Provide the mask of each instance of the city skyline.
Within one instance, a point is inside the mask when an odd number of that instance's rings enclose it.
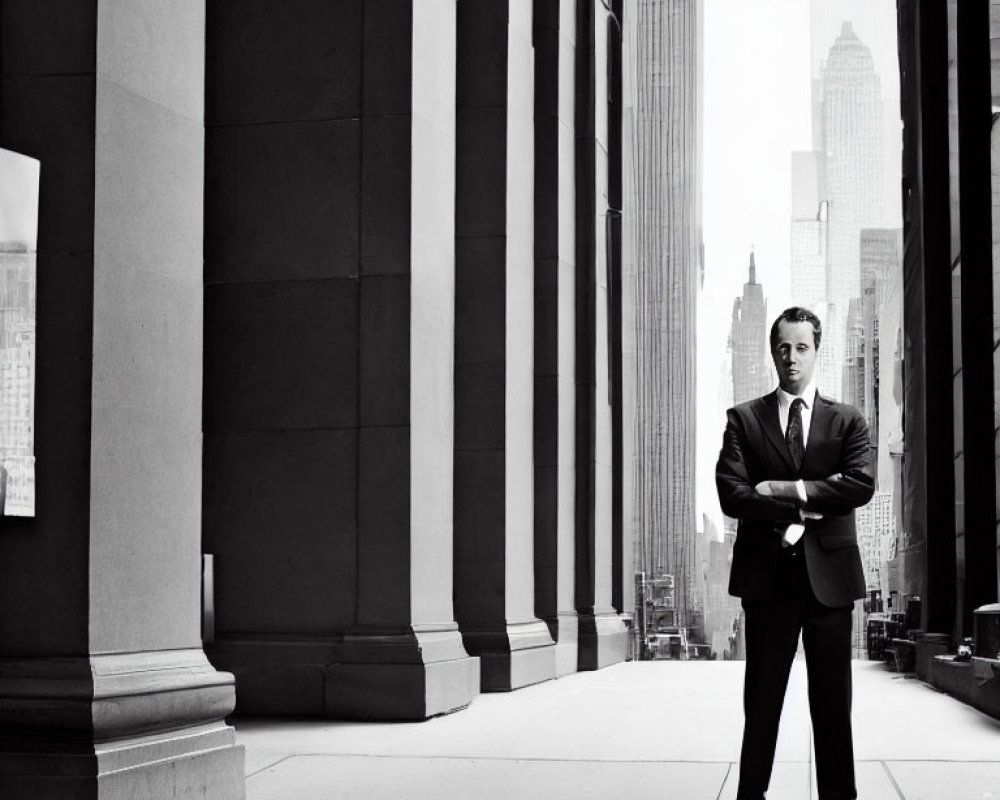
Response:
[[[860,230],[887,223],[882,181],[884,171],[880,135],[883,125],[882,89],[870,48],[857,36],[852,22],[845,21],[823,64],[819,83],[814,81],[813,103],[821,108],[813,114],[821,129],[813,135],[823,173],[824,200],[828,201],[829,219],[825,293],[826,314],[823,346],[836,365],[844,365],[851,356],[849,345],[852,325],[851,304],[861,297],[860,260]],[[826,378],[822,389],[835,399],[849,401],[849,389],[843,384],[844,373],[834,368]],[[790,284],[793,294],[799,289],[794,267]]]
[[[754,248],[758,282],[763,285],[771,317],[790,305],[809,305],[813,300],[791,293],[792,259],[811,247],[818,267],[829,236],[829,209],[819,209],[822,186],[814,176],[812,186],[801,181],[811,165],[801,163],[801,154],[814,153],[815,83],[821,61],[843,30],[843,22],[850,21],[859,39],[869,48],[884,98],[883,109],[898,106],[898,75],[889,68],[896,63],[894,3],[829,2],[816,0],[811,4],[764,0],[763,7],[743,8],[737,3],[714,3],[706,5],[705,128],[705,283],[699,298],[698,362],[698,457],[697,508],[722,529],[712,473],[724,425],[725,366],[731,309],[746,275],[746,252]],[[884,153],[899,147],[898,109],[886,119],[879,142]],[[816,379],[829,383],[836,372],[832,350],[822,351]],[[890,157],[881,186],[898,185],[899,164]],[[898,207],[898,198],[889,197],[886,205],[893,214]],[[817,311],[826,324],[828,308]],[[770,20],[783,19],[779,32]]]

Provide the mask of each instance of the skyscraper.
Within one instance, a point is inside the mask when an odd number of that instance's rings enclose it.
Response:
[[[860,298],[852,298],[849,303],[846,326],[845,349],[843,365],[843,380],[841,390],[841,400],[855,406],[867,414],[865,386],[867,355],[867,342],[865,336],[862,312],[862,303]]]
[[[889,300],[894,279],[901,272],[903,247],[901,228],[864,228],[860,235],[860,264],[862,296],[860,300],[862,335],[867,358],[864,365],[862,402],[857,405],[865,412],[873,443],[879,443],[880,341],[880,322]],[[892,363],[890,359],[890,380]]]
[[[819,316],[824,330],[824,336],[819,350],[815,378],[816,384],[825,395],[840,398],[842,377],[841,364],[834,356],[833,348],[826,344],[829,340],[827,332],[837,324],[835,311],[827,301],[827,280],[829,245],[829,204],[825,199],[825,169],[821,152],[792,152],[792,203],[790,280],[793,303],[811,310]]]
[[[826,326],[825,345],[838,362],[843,363],[847,338],[847,322],[850,300],[861,297],[859,242],[861,228],[878,223],[884,216],[881,146],[883,108],[880,83],[870,50],[857,37],[850,22],[844,22],[840,34],[831,48],[822,71],[822,112],[822,153],[826,198],[829,202],[829,240],[826,301],[833,306],[833,317]]]
[[[829,226],[828,204],[825,200],[825,173],[821,152],[793,152],[791,170],[792,180],[791,263],[790,276],[794,302],[818,312],[826,302]]]
[[[885,215],[885,204],[882,155],[883,107],[880,82],[870,50],[857,36],[851,23],[845,21],[821,68],[821,75],[813,80],[814,151],[792,153],[791,288],[795,301],[815,311],[822,320],[824,332],[816,372],[817,384],[824,393],[837,399],[849,399],[843,384],[847,358],[857,359],[857,354],[847,352],[851,301],[861,299],[860,235],[862,228],[878,225]],[[861,307],[856,310],[855,326],[860,325]]]
[[[895,523],[893,507],[893,492],[890,488],[877,490],[870,502],[857,510],[856,522],[858,541],[868,589],[880,589],[883,577],[881,573],[884,568],[895,533]]]
[[[634,295],[636,358],[632,366],[635,383],[634,470],[631,502],[637,571],[674,574],[679,623],[687,624],[690,576],[695,575],[695,307],[701,269],[700,169],[702,0],[638,0],[635,4],[635,79],[635,124],[630,146],[635,150],[626,160],[635,170],[635,264]]]
[[[730,343],[732,359],[733,403],[737,404],[761,396],[773,388],[774,381],[768,358],[767,325],[767,307],[762,285],[756,282],[755,254],[751,251],[749,265],[749,281],[744,284],[742,296],[734,299]]]
[[[884,304],[894,276],[901,267],[903,247],[901,228],[882,228],[866,227],[861,230],[859,240],[860,277],[862,288],[871,287],[874,293],[875,307],[880,310]]]

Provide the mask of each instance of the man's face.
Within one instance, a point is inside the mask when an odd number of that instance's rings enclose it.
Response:
[[[817,352],[814,342],[814,332],[811,323],[805,321],[799,322],[790,322],[783,320],[779,323],[778,336],[772,355],[780,386],[788,393],[799,395],[811,381],[817,358]]]

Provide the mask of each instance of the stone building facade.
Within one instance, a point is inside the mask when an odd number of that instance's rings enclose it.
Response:
[[[946,0],[925,3],[908,0],[899,4],[899,45],[902,82],[904,221],[903,328],[904,448],[901,478],[904,500],[895,551],[888,565],[890,589],[902,598],[919,597],[920,629],[956,642],[973,634],[974,609],[998,601],[997,429],[997,347],[1000,331],[995,322],[1000,274],[1000,252],[994,244],[998,190],[996,159],[991,143],[995,106],[1000,100],[996,51],[1000,3],[969,4]],[[975,704],[994,688],[975,684],[969,666],[967,700]]]
[[[621,515],[620,210],[621,2],[480,0],[244,2],[63,3],[7,1],[0,17],[0,146],[39,159],[42,173],[37,261],[36,517],[4,520],[0,536],[0,794],[4,797],[243,797],[243,756],[225,719],[232,712],[416,720],[466,707],[481,690],[505,690],[625,659],[622,588],[628,566]]]

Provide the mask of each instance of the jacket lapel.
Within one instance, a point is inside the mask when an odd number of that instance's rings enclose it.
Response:
[[[789,471],[795,473],[795,467],[781,428],[778,407],[777,395],[776,391],[762,397],[760,402],[755,405],[755,413],[758,418],[761,428]],[[812,428],[809,435],[812,440]]]
[[[815,397],[803,464],[803,470],[809,462],[811,453],[817,452],[814,445],[829,439],[831,426],[835,416],[832,410],[832,405],[831,401],[820,396],[817,391]]]

